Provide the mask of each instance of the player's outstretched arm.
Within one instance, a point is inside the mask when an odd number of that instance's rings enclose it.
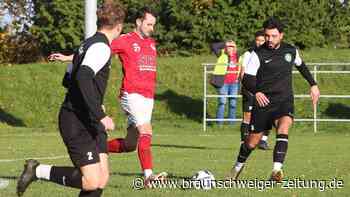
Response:
[[[311,86],[310,91],[310,95],[312,99],[313,106],[315,107],[318,101],[320,94],[320,92],[316,82],[312,76],[311,73],[307,67],[302,59],[300,58],[298,50],[296,50],[296,57],[294,62],[298,71],[300,72],[303,77],[309,84]]]
[[[49,55],[48,58],[49,61],[57,61],[55,60],[62,61],[71,61],[73,60],[73,56],[75,55],[71,54],[73,55],[64,55],[60,53],[53,53]]]

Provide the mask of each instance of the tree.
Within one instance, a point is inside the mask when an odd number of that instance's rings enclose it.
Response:
[[[60,51],[64,49],[70,52],[78,46],[81,41],[84,37],[83,33],[84,25],[84,1],[81,0],[77,1],[55,0],[33,0],[35,16],[32,18],[33,24],[30,31],[39,41],[44,55],[51,53],[53,51]]]

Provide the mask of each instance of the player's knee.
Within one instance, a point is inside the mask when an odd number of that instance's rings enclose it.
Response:
[[[101,189],[105,188],[109,180],[109,174],[107,171],[106,173],[102,173],[100,178],[100,182],[99,187]]]
[[[83,189],[88,191],[92,191],[98,189],[100,186],[100,177],[85,177],[83,187],[84,187]]]
[[[284,134],[288,135],[289,125],[285,124],[282,124],[278,126],[277,130],[277,134]]]
[[[137,127],[140,135],[152,135],[152,127],[151,125],[147,123],[148,124],[144,124]]]
[[[246,142],[247,149],[248,148],[252,150],[255,149],[258,143],[252,142]]]
[[[152,130],[145,130],[141,132],[140,131],[140,135],[152,135]]]
[[[279,129],[277,132],[277,134],[281,134],[288,135],[288,128],[282,128],[284,127],[280,128]]]
[[[248,137],[248,138],[245,142],[245,143],[247,147],[248,148],[252,150],[256,148],[258,144],[259,140],[252,139]]]

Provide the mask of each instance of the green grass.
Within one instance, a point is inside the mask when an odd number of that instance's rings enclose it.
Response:
[[[153,121],[155,135],[153,142],[154,161],[156,171],[166,170],[175,179],[192,176],[197,170],[208,169],[213,172],[217,179],[221,179],[229,169],[238,151],[239,131],[238,123],[232,127],[208,126],[207,133],[202,131],[202,118],[203,76],[201,62],[215,62],[214,56],[197,56],[193,57],[159,57],[158,83]],[[65,92],[60,83],[65,67],[62,63],[38,63],[37,64],[2,66],[0,72],[0,179],[10,180],[10,185],[4,189],[0,189],[0,197],[14,197],[16,179],[19,175],[25,158],[63,156],[56,159],[40,159],[44,163],[63,165],[72,165],[57,131],[57,114]],[[350,196],[350,157],[348,153],[350,146],[350,123],[319,123],[317,133],[313,134],[313,124],[296,122],[290,131],[290,143],[285,170],[288,179],[300,178],[307,180],[315,179],[322,180],[329,180],[335,177],[344,181],[345,188],[321,192],[317,189],[286,189],[278,188],[261,191],[254,189],[216,189],[209,191],[170,189],[143,191],[132,190],[132,181],[141,174],[136,153],[111,156],[111,179],[103,196],[297,196]],[[118,96],[121,77],[120,64],[115,60],[105,102],[108,114],[112,114],[117,126],[116,132],[110,137],[125,136],[125,117],[119,107]],[[265,179],[270,175],[272,152],[255,151],[249,161],[247,167],[242,175],[242,179]],[[319,74],[318,81],[322,94],[349,94],[350,75]],[[320,118],[350,118],[350,99],[321,99],[318,111]],[[306,62],[350,62],[350,50],[313,49],[301,52]],[[77,190],[64,188],[50,183],[39,182],[32,185],[25,196],[77,196]],[[296,99],[296,118],[312,118],[312,111],[309,99]],[[298,74],[294,76],[294,90],[296,94],[308,94],[308,85]],[[216,98],[207,103],[209,116],[215,116]],[[350,70],[350,67],[320,67],[324,70]],[[216,93],[212,87],[208,87],[209,93]],[[274,135],[271,135],[270,141],[273,146]],[[241,109],[239,100],[237,109]]]
[[[288,179],[292,180],[298,178],[302,180],[331,180],[335,178],[344,182],[344,188],[340,189],[328,190],[321,192],[318,188],[308,189],[285,189],[278,187],[261,191],[257,189],[216,189],[209,191],[205,191],[174,189],[156,189],[148,191],[132,189],[132,180],[140,176],[139,164],[136,153],[122,154],[112,154],[110,158],[111,176],[108,186],[103,196],[325,196],[347,196],[350,192],[350,168],[348,164],[350,157],[348,153],[350,137],[348,133],[321,133],[315,134],[309,131],[307,127],[297,124],[290,134],[289,150],[284,170]],[[209,128],[208,133],[202,133],[200,125],[183,125],[180,130],[175,123],[166,123],[155,126],[155,134],[153,142],[154,163],[156,171],[168,171],[173,179],[179,179],[192,176],[197,170],[207,169],[213,172],[217,179],[222,179],[229,170],[238,150],[239,142],[238,127]],[[57,132],[39,131],[32,129],[17,129],[13,128],[0,134],[0,159],[19,159],[18,161],[0,162],[0,178],[10,180],[10,184],[7,188],[0,190],[0,196],[13,197],[16,183],[15,179],[20,174],[23,164],[22,158],[67,156],[64,146]],[[271,166],[272,150],[266,151],[256,150],[251,156],[241,178],[249,180],[266,180],[270,174]],[[25,196],[41,197],[52,196],[77,196],[78,190],[69,189],[50,183],[41,181],[31,185]],[[61,165],[71,165],[69,157],[55,159],[41,159],[42,163]],[[118,131],[111,136],[124,136],[124,131]],[[269,141],[273,143],[273,136]]]

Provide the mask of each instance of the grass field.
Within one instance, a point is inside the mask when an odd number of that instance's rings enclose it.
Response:
[[[239,146],[239,125],[218,127],[210,125],[206,133],[202,131],[202,83],[203,79],[201,62],[214,62],[214,56],[197,56],[189,58],[164,57],[159,59],[158,85],[153,119],[154,133],[153,147],[155,171],[168,171],[174,180],[192,176],[197,170],[206,169],[211,170],[217,179],[222,179],[228,171],[236,157]],[[38,158],[43,163],[63,165],[72,165],[57,130],[57,114],[64,95],[64,89],[59,85],[66,65],[58,63],[39,63],[26,65],[10,65],[0,67],[0,197],[15,197],[16,180],[22,169],[25,158]],[[350,149],[350,123],[320,123],[317,134],[313,133],[312,123],[295,123],[290,133],[290,144],[284,169],[288,180],[327,180],[328,182],[334,178],[343,181],[344,187],[340,189],[327,189],[322,193],[319,188],[307,189],[287,189],[279,187],[262,191],[255,189],[214,189],[209,191],[173,189],[135,190],[131,187],[133,180],[141,175],[136,153],[111,155],[111,178],[103,196],[261,196],[288,196],[292,197],[307,196],[350,196],[350,157],[348,153]],[[116,101],[121,76],[119,63],[114,63],[106,100],[107,112],[112,115],[117,125],[116,131],[112,132],[110,137],[125,136],[125,117]],[[266,152],[258,150],[252,154],[242,175],[242,179],[253,180],[267,180],[272,167],[272,150]],[[350,118],[350,99],[322,99],[319,106],[319,118]],[[323,74],[318,77],[322,94],[349,94],[350,75],[337,75]],[[315,49],[301,52],[307,62],[350,62],[350,50]],[[78,190],[64,188],[51,183],[37,182],[30,187],[25,196],[38,197],[54,197],[77,196]],[[296,118],[308,118],[312,117],[309,99],[296,100]],[[308,94],[307,85],[297,74],[294,82],[296,94]],[[214,116],[216,103],[215,99],[208,104],[209,116]],[[326,68],[322,69],[350,70],[349,67]],[[274,143],[274,133],[270,139],[271,147]],[[7,188],[1,185],[9,181]],[[210,87],[208,91],[215,93],[214,89]]]
[[[344,182],[344,189],[327,189],[322,193],[319,188],[307,189],[279,188],[269,189],[262,191],[255,189],[215,189],[208,191],[173,189],[133,190],[132,185],[133,179],[140,176],[139,171],[139,166],[136,153],[118,155],[114,154],[110,156],[111,178],[108,186],[103,196],[294,196],[350,196],[350,168],[349,164],[350,158],[348,152],[350,148],[350,138],[349,133],[340,132],[330,133],[313,133],[303,125],[297,124],[291,133],[289,150],[285,167],[286,176],[290,180],[298,178],[302,180],[325,180],[329,181],[335,178]],[[238,150],[238,127],[210,128],[207,133],[202,133],[200,125],[184,125],[180,127],[175,123],[171,124],[167,123],[155,126],[156,134],[153,141],[154,163],[157,171],[168,171],[173,179],[179,179],[192,176],[197,170],[207,169],[213,172],[217,179],[222,179],[229,169]],[[57,132],[48,132],[44,129],[39,130],[33,129],[11,129],[11,131],[2,131],[0,135],[0,179],[10,180],[9,186],[0,190],[0,196],[14,196],[16,179],[22,168],[24,158],[32,157],[36,158],[45,157],[51,157],[55,159],[40,159],[44,163],[66,165],[71,165]],[[267,180],[271,169],[272,150],[266,151],[256,150],[252,155],[245,170],[242,174],[242,179],[255,180]],[[39,197],[54,196],[77,196],[77,190],[64,188],[51,183],[43,182],[37,182],[30,187],[25,196]],[[123,136],[123,131],[113,133],[113,136]],[[12,159],[12,161],[2,161],[5,159]]]

